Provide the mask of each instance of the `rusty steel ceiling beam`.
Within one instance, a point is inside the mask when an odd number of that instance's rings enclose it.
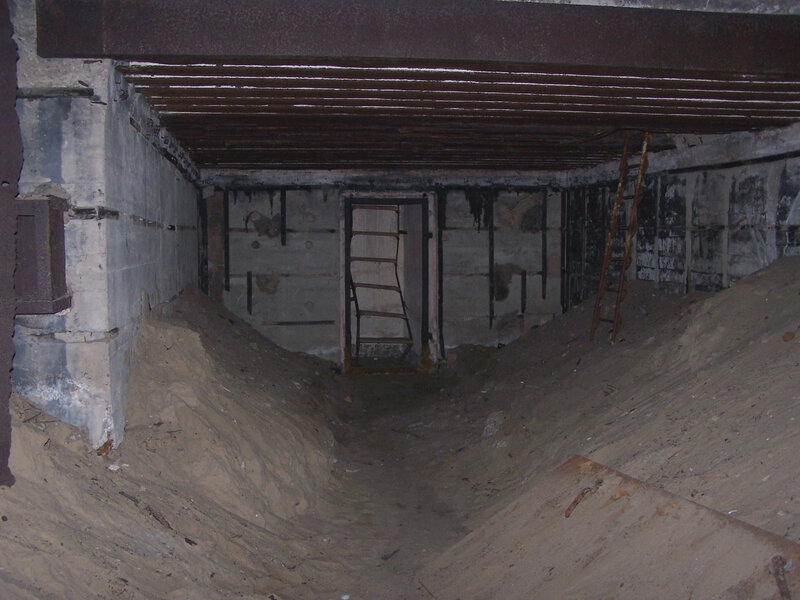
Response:
[[[193,61],[254,60],[265,57],[390,60],[484,64],[499,63],[582,66],[601,69],[618,68],[655,72],[674,71],[784,75],[800,75],[800,16],[708,13],[700,12],[480,0],[225,0],[37,0],[39,54],[44,57],[63,57]]]

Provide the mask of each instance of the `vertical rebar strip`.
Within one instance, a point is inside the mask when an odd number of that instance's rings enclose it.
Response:
[[[352,231],[352,199],[348,197],[344,199],[344,221],[345,235],[344,243],[345,247],[344,252],[345,303],[344,301],[345,337],[344,350],[345,368],[349,367],[352,356],[352,338],[351,329],[352,325],[351,308],[352,278],[350,266]]]
[[[486,205],[483,210],[486,210],[487,225],[489,240],[489,329],[492,329],[495,315],[495,292],[494,269],[494,203],[495,193],[491,191],[486,199]]]
[[[224,273],[224,291],[230,291],[230,260],[229,217],[229,191],[225,189],[223,201],[223,222],[224,246],[223,250],[224,258],[224,263],[223,267]]]

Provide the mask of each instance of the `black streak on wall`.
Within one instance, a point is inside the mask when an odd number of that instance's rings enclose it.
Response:
[[[698,178],[691,213],[691,282],[693,289],[703,291],[714,291],[723,288],[722,274],[725,256],[725,238],[727,234],[726,219],[723,211],[719,208],[728,193],[726,179],[718,172],[705,172]],[[715,203],[708,199],[718,199]]]
[[[565,275],[563,306],[567,309],[595,295],[599,285],[599,280],[616,191],[616,183],[601,183],[573,188],[566,192],[566,214],[564,218],[564,257]],[[678,211],[683,209],[682,198],[677,198],[668,208],[668,216],[659,223],[657,177],[645,178],[643,198],[638,210],[639,226],[637,241],[637,251],[651,254],[657,242],[657,225],[669,222],[668,230],[679,221]],[[622,254],[626,234],[623,230],[612,242],[615,254]],[[627,224],[629,213],[622,209],[619,216],[621,224]],[[650,275],[648,271],[637,265],[637,276]]]
[[[586,265],[584,269],[584,286],[583,297],[592,296],[598,289],[606,241],[606,224],[609,220],[608,214],[610,210],[605,201],[606,194],[601,186],[593,186],[586,189],[585,194],[586,209],[585,240],[585,257]]]
[[[739,278],[749,274],[750,266],[753,262],[753,251],[767,246],[766,213],[766,174],[758,175],[754,174],[733,178],[728,215],[728,227],[729,231],[728,248],[729,272],[733,278]]]
[[[22,163],[22,145],[20,129],[15,109],[17,52],[12,37],[12,31],[7,0],[0,0],[0,141],[0,222],[0,485],[11,486],[15,480],[9,469],[8,463],[11,443],[11,422],[9,409],[10,381],[13,353],[13,331],[15,311],[15,299],[13,283],[15,252],[16,219],[13,205],[18,189],[18,181]]]
[[[472,214],[476,228],[480,231],[482,226],[488,229],[490,225],[491,216],[491,205],[493,198],[493,190],[466,189],[465,194],[470,207],[470,213]]]
[[[684,293],[690,291],[716,291],[758,270],[782,255],[800,255],[800,155],[790,153],[734,163],[709,165],[651,174],[645,177],[643,198],[638,211],[639,227],[636,240],[636,278],[657,282],[660,289],[672,293]],[[597,293],[597,280],[616,184],[608,181],[577,186],[563,191],[563,266],[564,272],[562,304],[566,310]]]
[[[686,182],[683,176],[663,176],[661,180],[661,197],[658,222],[659,269],[661,286],[665,289],[672,292],[681,293],[685,291],[686,243],[685,235],[686,229]]]
[[[585,211],[584,194],[582,189],[572,189],[566,193],[566,211],[564,235],[565,269],[564,303],[565,309],[578,304],[584,299],[583,292],[583,263]]]
[[[650,260],[643,262],[637,260],[636,271],[636,278],[641,279],[651,280],[655,278],[656,267],[655,262],[655,248],[657,241],[657,224],[658,214],[657,205],[658,191],[657,187],[658,179],[651,177],[644,178],[642,198],[637,211],[638,227],[636,238],[636,248],[637,256],[651,256]]]

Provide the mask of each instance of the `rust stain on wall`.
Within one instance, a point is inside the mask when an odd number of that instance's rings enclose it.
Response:
[[[498,301],[502,301],[508,298],[510,290],[510,286],[513,275],[519,275],[522,271],[521,266],[511,263],[496,264],[494,270],[494,299]]]
[[[271,238],[277,237],[280,233],[281,229],[281,219],[280,215],[276,215],[269,217],[257,211],[253,211],[247,215],[245,222],[246,231],[250,223],[259,236],[265,235]]]
[[[495,221],[502,227],[508,229],[534,233],[542,230],[542,201],[535,196],[530,195],[522,198],[510,206],[500,202],[495,206],[496,214]]]
[[[278,289],[281,277],[281,274],[260,274],[256,276],[256,285],[261,292],[268,294],[275,294]]]

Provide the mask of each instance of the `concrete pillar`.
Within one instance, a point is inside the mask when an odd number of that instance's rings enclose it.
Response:
[[[12,366],[13,346],[12,342],[15,302],[13,279],[15,259],[15,244],[16,220],[13,205],[17,191],[19,175],[22,163],[22,142],[15,107],[17,50],[12,38],[12,27],[6,0],[0,0],[0,140],[0,238],[0,485],[10,486],[15,482],[8,466],[11,441],[11,426],[9,408],[10,383],[9,372]]]

